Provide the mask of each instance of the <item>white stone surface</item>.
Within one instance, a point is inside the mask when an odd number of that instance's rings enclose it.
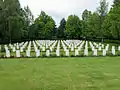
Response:
[[[43,51],[45,51],[45,47],[43,45],[42,50]]]
[[[64,51],[66,52],[66,56],[69,56],[69,50]]]
[[[98,49],[94,49],[93,54],[93,56],[97,56],[98,55],[97,50]]]
[[[60,56],[60,50],[56,50],[56,56]]]
[[[39,57],[40,55],[40,50],[37,50],[36,53],[36,57]]]
[[[10,56],[10,51],[8,50],[6,50],[6,57],[9,58]]]
[[[79,52],[77,48],[75,51],[75,56],[78,56],[79,54]]]
[[[13,48],[13,52],[17,51],[16,50],[14,46]]]
[[[48,56],[49,58],[50,54],[50,50],[46,50],[46,56]]]
[[[119,52],[120,50],[120,45],[118,48]]]
[[[20,51],[21,52],[23,52],[23,48],[21,46]]]
[[[100,45],[98,49],[100,51],[102,51],[102,47]]]
[[[87,56],[88,56],[88,49],[84,49],[84,55]]]
[[[16,57],[20,57],[20,50],[16,50]]]
[[[103,49],[103,56],[106,56],[106,49]]]
[[[115,55],[115,46],[112,46],[112,54]]]
[[[29,57],[30,57],[30,50],[26,50],[26,56]]]

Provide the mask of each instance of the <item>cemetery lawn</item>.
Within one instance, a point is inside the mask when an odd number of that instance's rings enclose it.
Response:
[[[36,58],[12,59],[0,59],[0,90],[120,90],[120,57],[80,57],[78,58]]]

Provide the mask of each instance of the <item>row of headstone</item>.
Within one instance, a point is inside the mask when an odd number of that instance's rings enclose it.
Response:
[[[36,53],[36,57],[39,57],[40,55],[40,49],[39,51],[37,44],[36,46],[36,42],[33,41],[33,43],[34,49]]]
[[[9,44],[9,47],[6,45],[5,44],[6,57],[10,57],[10,52],[11,52],[8,48],[10,47],[12,50],[12,51],[16,53],[16,57],[21,57],[20,53],[22,53],[27,46],[26,55],[27,57],[31,57],[30,53],[31,51],[31,47],[32,45],[30,44],[33,44],[36,55],[36,57],[39,57],[40,56],[40,52],[42,51],[46,51],[46,56],[50,56],[51,51],[52,52],[56,52],[56,56],[60,56],[60,50],[62,47],[65,53],[65,56],[70,56],[70,53],[71,51],[74,52],[74,55],[77,56],[79,55],[79,51],[83,51],[84,52],[84,56],[88,56],[89,55],[88,51],[89,52],[88,48],[92,48],[91,49],[93,53],[93,56],[98,56],[98,52],[101,51],[103,56],[106,56],[108,51],[111,51],[112,55],[116,55],[116,47],[114,46],[112,46],[110,50],[110,46],[109,44],[105,45],[101,43],[90,42],[86,41],[74,40],[76,41],[72,40],[60,40],[62,41],[58,40],[59,41],[51,40],[51,41],[49,40],[45,41],[42,40],[38,41],[34,41],[24,42],[26,43],[22,42],[22,43]],[[120,50],[120,45],[118,48],[119,52]],[[61,44],[62,46],[59,45]],[[54,49],[55,51],[52,50]],[[41,48],[38,48],[39,47]]]
[[[86,41],[84,52],[84,55],[87,56],[88,56],[88,41]]]
[[[78,48],[79,51],[81,51],[81,48],[82,50],[84,43],[85,45],[85,41],[83,41]]]
[[[60,56],[60,41],[58,41],[56,52],[56,56]]]
[[[67,49],[67,48],[63,41],[61,41],[62,45],[63,48],[66,53]]]
[[[21,52],[23,52],[26,47],[27,47],[28,43],[29,42],[25,42],[22,46],[21,44],[20,51]]]
[[[55,43],[54,41],[50,47],[50,51],[52,52],[55,47],[57,43],[57,41],[55,41]]]
[[[17,51],[16,50],[15,46],[11,44],[9,44],[9,45],[13,52]]]
[[[28,45],[28,47],[26,51],[26,55],[27,57],[31,57],[30,53],[31,51],[31,40]]]
[[[69,48],[68,50],[66,44],[65,46],[66,42],[65,41],[61,41],[63,49],[64,49],[65,55],[65,56],[69,56]]]
[[[77,40],[68,40],[64,41],[64,42],[66,46],[66,48],[67,46],[69,50],[73,52],[74,51],[75,51],[82,42],[83,41]]]

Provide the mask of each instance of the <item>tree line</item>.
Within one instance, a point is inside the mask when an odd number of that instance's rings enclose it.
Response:
[[[58,26],[57,28],[55,22],[52,17],[48,15],[43,11],[41,11],[40,15],[35,19],[29,7],[29,6],[22,8],[21,7],[19,0],[0,0],[0,43],[8,43],[25,41],[29,40],[46,39],[84,39],[93,40],[98,39],[102,41],[105,39],[116,40],[120,40],[120,0],[114,0],[114,2],[109,11],[108,8],[108,2],[105,0],[100,0],[100,3],[98,7],[95,12],[88,11],[87,9],[84,10],[82,14],[82,19],[78,18],[80,17],[76,15],[69,15],[66,21],[64,17],[60,22],[59,28]]]

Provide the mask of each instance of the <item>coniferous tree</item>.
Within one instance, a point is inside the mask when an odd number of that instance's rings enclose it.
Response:
[[[66,20],[64,18],[60,21],[60,25],[57,30],[57,34],[58,38],[64,38],[65,36],[64,32],[65,30]]]

